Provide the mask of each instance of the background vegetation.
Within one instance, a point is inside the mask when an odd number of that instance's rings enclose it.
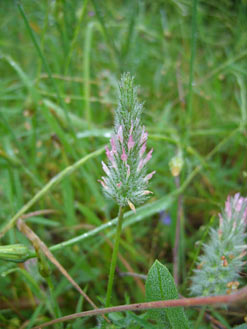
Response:
[[[200,246],[199,241],[206,238],[210,226],[218,223],[217,214],[223,206],[227,195],[239,192],[246,197],[246,133],[247,115],[246,90],[247,22],[246,1],[214,0],[199,1],[196,9],[196,0],[141,1],[53,0],[34,1],[24,0],[21,7],[14,1],[0,1],[0,70],[1,74],[0,89],[0,215],[2,227],[56,175],[75,162],[104,146],[108,141],[117,100],[117,84],[122,72],[131,71],[139,88],[140,100],[145,101],[143,120],[149,133],[149,147],[155,148],[148,168],[157,172],[152,181],[153,198],[134,215],[130,214],[120,242],[120,255],[112,305],[144,301],[144,279],[124,274],[131,272],[146,274],[156,258],[172,271],[172,249],[174,245],[177,214],[177,197],[170,197],[178,187],[182,186],[183,213],[179,251],[180,263],[180,293],[189,296],[189,277]],[[28,211],[52,209],[54,213],[30,217],[26,222],[49,247],[78,236],[104,224],[117,216],[117,208],[113,202],[105,199],[97,181],[103,173],[100,162],[105,156],[102,150],[98,155],[90,159],[52,189],[47,189]],[[56,317],[49,309],[50,298],[47,285],[31,262],[25,265],[0,261],[0,322],[2,328],[29,328],[33,325]],[[66,247],[60,247],[53,254],[97,305],[102,307],[105,296],[108,271],[112,249],[113,228],[109,227]],[[51,265],[55,298],[63,315],[91,308],[58,270]],[[216,311],[211,309],[205,313],[199,328],[229,328],[244,321],[245,309]],[[178,151],[182,151],[184,163],[179,182],[173,178],[168,164]],[[17,229],[11,229],[1,240],[1,244],[30,243]],[[92,328],[98,323],[92,318],[68,323],[67,328]],[[191,321],[197,321],[200,308],[187,311]],[[216,325],[210,316],[221,323],[222,327]],[[246,272],[241,275],[246,283]],[[143,328],[140,323],[132,328]],[[42,299],[43,292],[48,296]]]

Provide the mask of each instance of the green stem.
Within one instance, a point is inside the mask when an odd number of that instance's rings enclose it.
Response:
[[[85,107],[85,114],[89,127],[91,127],[91,117],[90,100],[90,96],[91,90],[90,92],[91,87],[90,82],[90,66],[91,52],[92,38],[94,26],[94,22],[91,22],[87,27],[86,32],[84,50],[84,61],[83,65],[84,69],[84,95],[85,99],[84,103]]]
[[[205,313],[207,306],[208,305],[204,305],[201,309],[196,322],[195,327],[194,329],[198,329]]]
[[[197,13],[198,15],[197,9],[198,1],[200,0],[193,0],[192,18],[192,22],[191,43],[191,52],[190,65],[189,82],[188,103],[187,115],[186,122],[186,132],[189,133],[190,131],[189,127],[191,123],[192,119],[191,120],[192,114],[192,106],[193,86],[194,71],[195,57],[196,52],[197,24]]]
[[[59,306],[59,304],[57,302],[54,292],[54,286],[51,279],[51,276],[49,276],[45,278],[49,288],[50,294],[50,296],[51,302],[55,317],[58,318],[62,316],[61,313]],[[60,326],[56,328],[61,328],[61,326]]]
[[[113,284],[115,272],[116,265],[118,252],[119,246],[120,238],[122,227],[123,218],[124,212],[124,208],[120,206],[119,210],[117,226],[117,230],[115,236],[115,241],[112,256],[111,262],[109,275],[108,282],[106,298],[106,307],[109,307],[110,305]]]

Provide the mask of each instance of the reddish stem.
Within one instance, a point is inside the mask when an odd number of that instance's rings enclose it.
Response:
[[[247,297],[247,287],[244,287],[237,292],[233,294],[229,295],[222,295],[216,296],[202,297],[186,298],[173,300],[159,301],[140,303],[126,305],[122,305],[113,307],[97,309],[73,314],[59,318],[54,320],[37,326],[31,329],[37,329],[46,327],[52,325],[56,323],[63,322],[71,320],[82,317],[90,316],[94,316],[108,313],[126,311],[137,311],[142,310],[163,308],[174,307],[188,307],[202,305],[227,304],[239,301]]]

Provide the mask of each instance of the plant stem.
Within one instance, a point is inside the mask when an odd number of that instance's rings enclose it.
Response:
[[[46,281],[48,285],[50,293],[50,296],[52,307],[53,308],[55,317],[57,318],[61,317],[61,313],[58,302],[57,303],[56,297],[54,293],[54,286],[51,279],[51,276],[47,276],[49,277],[46,277]],[[59,326],[55,328],[62,328],[62,326]]]
[[[86,33],[84,49],[84,61],[83,65],[84,69],[84,93],[85,101],[83,101],[83,108],[85,108],[85,117],[88,123],[89,127],[91,127],[91,119],[90,98],[90,91],[91,87],[90,80],[90,62],[91,58],[92,38],[93,34],[94,24],[92,21],[91,23],[89,23],[86,29]]]
[[[126,305],[121,305],[112,307],[93,310],[77,313],[65,316],[61,318],[57,319],[44,323],[31,329],[40,329],[52,325],[59,322],[63,322],[83,317],[90,316],[98,316],[99,314],[103,314],[116,312],[137,311],[153,309],[158,309],[172,307],[180,307],[178,306],[186,307],[190,307],[202,305],[207,305],[226,304],[235,303],[241,300],[246,300],[247,294],[247,286],[234,293],[229,295],[223,295],[203,297],[183,298],[181,299],[165,300],[150,302],[139,303]]]
[[[180,245],[179,244],[181,240],[181,220],[183,209],[182,202],[183,204],[182,195],[181,193],[178,197],[177,217],[176,225],[175,242],[173,250],[173,274],[175,283],[178,287],[179,281],[179,272],[180,262],[179,257],[180,259],[179,250]],[[181,188],[180,187],[180,178],[178,175],[175,179],[177,189]]]
[[[205,313],[207,306],[208,305],[204,305],[201,309],[196,322],[195,327],[194,329],[198,329]]]
[[[195,59],[196,49],[197,29],[197,16],[198,12],[197,9],[198,1],[200,0],[193,0],[192,17],[192,21],[191,42],[191,54],[190,63],[189,84],[189,88],[187,101],[188,103],[187,116],[186,121],[187,133],[191,130],[187,127],[189,127],[191,123],[192,119],[192,103],[193,87],[194,69]]]
[[[106,307],[109,307],[110,305],[113,284],[115,272],[116,265],[118,252],[119,246],[120,238],[122,227],[123,218],[124,212],[124,208],[121,206],[120,206],[118,215],[117,230],[115,236],[115,241],[112,256],[111,262],[109,275],[108,282],[106,298]]]

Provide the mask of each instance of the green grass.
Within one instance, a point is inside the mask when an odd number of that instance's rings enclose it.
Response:
[[[152,180],[151,189],[154,193],[150,201],[138,209],[136,215],[128,213],[120,245],[120,253],[136,273],[146,274],[156,257],[172,271],[172,248],[174,244],[178,193],[183,195],[183,229],[180,250],[181,293],[188,295],[189,280],[187,276],[198,252],[196,242],[207,238],[208,224],[216,225],[216,217],[228,195],[239,191],[246,196],[247,109],[247,50],[246,46],[247,28],[247,1],[187,1],[96,1],[34,1],[21,1],[0,1],[0,75],[0,217],[1,229],[14,222],[22,214],[37,210],[54,209],[56,213],[31,219],[27,223],[52,250],[59,261],[98,306],[103,306],[112,249],[106,241],[114,232],[113,224],[118,210],[114,203],[104,198],[98,180],[102,174],[101,160],[106,158],[101,149],[108,142],[117,100],[117,83],[122,72],[131,71],[139,88],[140,99],[146,103],[143,118],[149,134],[149,148],[155,148],[149,167],[157,172]],[[35,268],[0,261],[0,273],[10,273],[0,277],[0,322],[4,328],[18,328],[27,320],[31,321],[27,328],[54,318],[59,309],[63,315],[91,308],[52,265],[52,294],[49,296],[49,288]],[[112,301],[114,305],[145,300],[133,277],[116,275]],[[168,164],[179,149],[183,152],[184,165],[181,175],[181,188],[178,192]],[[243,311],[235,312],[234,317],[220,310],[215,313],[209,310],[210,314],[229,327],[243,321]],[[13,227],[1,240],[1,245],[19,243],[29,244],[27,239]],[[93,328],[96,324],[96,319],[71,321],[71,328]],[[171,226],[164,226],[159,219],[162,209],[170,213],[172,220]],[[190,310],[190,319],[196,323],[201,310]],[[118,261],[118,272],[129,272],[122,263]],[[202,319],[200,325],[210,329],[210,324]],[[246,284],[246,272],[242,279]],[[50,297],[44,299],[44,292]]]

